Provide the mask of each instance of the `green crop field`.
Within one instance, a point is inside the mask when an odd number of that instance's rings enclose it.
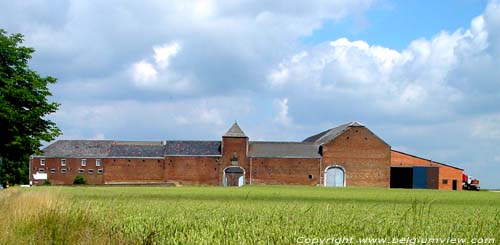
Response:
[[[464,239],[489,242],[481,239],[496,239],[497,244],[500,240],[500,193],[483,191],[479,192],[423,190],[406,190],[359,188],[339,188],[280,186],[247,186],[240,188],[202,187],[52,187],[12,188],[0,191],[0,215],[2,222],[0,229],[0,244],[169,244],[173,243],[204,244],[304,243],[319,242],[334,244],[335,239],[352,239],[353,244],[361,243],[358,239],[369,238],[408,239],[409,243],[415,238]]]

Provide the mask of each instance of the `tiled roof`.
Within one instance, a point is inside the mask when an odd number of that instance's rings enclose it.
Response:
[[[192,155],[197,156],[197,155],[201,156],[206,155],[221,155],[221,141],[166,141],[164,155],[172,156],[179,155],[187,155],[191,156]]]
[[[293,142],[249,142],[249,157],[265,157],[288,158],[320,158],[319,149],[319,145],[313,143]]]
[[[164,147],[162,142],[116,142],[111,146],[111,150],[108,156],[110,157],[163,157],[164,153]]]
[[[43,156],[50,157],[105,157],[109,154],[113,141],[109,140],[59,140],[54,143],[48,146],[43,149]]]
[[[236,122],[232,125],[232,127],[222,136],[225,137],[248,137],[245,134]]]
[[[364,127],[363,125],[355,121],[353,122],[347,123],[327,130],[317,134],[309,137],[302,141],[305,142],[315,143],[322,144],[333,140],[340,135],[346,130],[350,127]]]

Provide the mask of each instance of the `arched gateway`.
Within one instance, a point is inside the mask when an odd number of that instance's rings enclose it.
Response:
[[[238,166],[231,166],[224,169],[223,178],[223,185],[226,186],[243,186],[245,182],[244,178],[245,174],[245,173],[244,169]]]
[[[345,170],[343,167],[336,165],[332,166],[330,166],[326,168],[325,173],[325,186],[330,187],[344,187],[345,185]]]

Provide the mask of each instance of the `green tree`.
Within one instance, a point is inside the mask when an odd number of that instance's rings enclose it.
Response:
[[[52,95],[48,88],[49,84],[55,83],[56,79],[50,76],[43,77],[29,67],[28,61],[32,58],[33,48],[22,46],[23,38],[22,34],[13,34],[8,36],[6,30],[0,29],[0,181],[8,181],[12,183],[28,182],[28,162],[29,156],[38,152],[43,141],[49,142],[61,134],[55,123],[45,118],[48,114],[55,112],[60,104],[48,101],[48,97]]]

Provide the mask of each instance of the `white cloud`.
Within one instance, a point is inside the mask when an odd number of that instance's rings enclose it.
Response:
[[[285,126],[287,126],[291,124],[292,120],[289,116],[288,111],[289,110],[288,103],[288,98],[284,98],[282,99],[277,99],[274,101],[274,105],[277,110],[277,113],[275,117],[275,121]]]
[[[490,37],[500,35],[500,31],[486,28],[498,21],[493,17],[488,17],[488,12],[498,7],[498,3],[492,2],[488,7],[485,16],[479,16],[472,21],[469,29],[456,31],[452,33],[444,32],[439,33],[429,40],[421,38],[411,42],[407,48],[401,51],[369,44],[364,41],[352,41],[342,38],[300,51],[281,61],[267,75],[268,86],[277,92],[282,91],[304,97],[323,98],[331,103],[338,103],[337,99],[347,97],[360,103],[364,103],[386,115],[394,115],[408,111],[416,118],[426,118],[452,116],[458,113],[456,107],[471,99],[469,87],[479,87],[481,82],[490,87],[500,74],[493,67],[500,64],[496,59],[491,59],[490,49],[500,46],[500,42]],[[468,60],[475,60],[473,65]]]
[[[179,43],[175,42],[171,42],[173,43],[167,43],[160,46],[156,46],[153,48],[154,52],[154,58],[156,63],[159,68],[164,69],[168,67],[170,58],[175,56],[179,51],[181,47]]]
[[[183,93],[191,91],[193,88],[193,79],[188,76],[182,75],[171,69],[169,67],[171,61],[179,52],[182,46],[177,42],[172,42],[159,45],[153,47],[154,54],[150,59],[154,60],[154,62],[150,62],[143,60],[136,62],[131,65],[131,73],[133,84],[140,89],[151,90],[158,90]]]
[[[142,60],[142,61],[137,62],[132,65],[132,74],[133,80],[137,85],[142,86],[146,86],[152,83],[156,82],[158,73],[151,63],[145,62],[147,61]]]

